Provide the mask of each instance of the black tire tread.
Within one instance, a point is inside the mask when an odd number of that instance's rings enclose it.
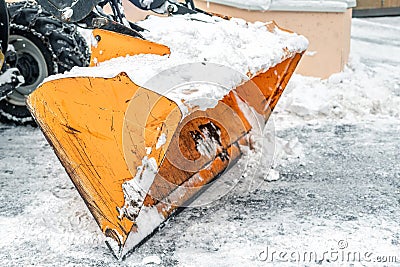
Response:
[[[60,73],[70,70],[73,66],[88,66],[90,55],[88,46],[85,40],[77,30],[76,26],[72,24],[63,23],[52,16],[38,5],[34,2],[26,1],[20,2],[8,3],[8,8],[10,16],[10,35],[15,34],[22,35],[36,44],[42,52],[47,62],[49,75]],[[29,120],[30,114],[26,107],[15,107],[3,99],[0,103],[0,121],[7,122],[14,122],[18,124],[26,124],[22,122]]]

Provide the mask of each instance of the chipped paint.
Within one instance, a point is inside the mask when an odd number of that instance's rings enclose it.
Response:
[[[162,133],[158,139],[156,146],[156,148],[157,150],[161,148],[162,146],[166,144],[167,138],[166,134],[164,133]]]
[[[132,179],[123,183],[122,187],[124,193],[125,203],[123,207],[119,208],[119,219],[125,217],[132,221],[135,221],[143,204],[145,198],[153,182],[157,172],[157,161],[153,158],[149,158],[145,156],[142,161],[142,165],[138,167],[136,176]]]

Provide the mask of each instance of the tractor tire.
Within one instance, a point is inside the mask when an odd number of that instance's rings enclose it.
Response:
[[[16,67],[24,78],[25,82],[11,93],[7,98],[0,101],[0,121],[5,122],[10,122],[18,124],[35,124],[25,104],[26,97],[37,88],[44,79],[50,75],[64,72],[69,70],[75,66],[88,66],[90,54],[89,48],[85,40],[77,30],[75,25],[61,22],[42,9],[36,3],[25,1],[7,4],[10,17],[10,27],[9,46],[15,51],[9,51],[8,55],[12,55],[5,59],[10,67]]]

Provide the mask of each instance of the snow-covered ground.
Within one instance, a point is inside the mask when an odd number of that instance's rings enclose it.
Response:
[[[269,155],[249,151],[239,163],[221,178],[226,182],[239,180],[238,185],[226,196],[206,206],[186,209],[170,220],[157,233],[122,262],[115,260],[106,245],[98,227],[49,146],[37,128],[0,125],[0,261],[2,266],[141,266],[147,264],[170,266],[248,266],[283,265],[285,260],[298,260],[286,265],[340,265],[349,266],[354,256],[365,260],[361,263],[355,262],[355,266],[393,266],[394,255],[400,260],[400,18],[353,19],[351,59],[345,71],[326,80],[294,75],[270,121],[269,128],[276,131],[265,136],[275,143],[275,155],[272,163],[273,171],[267,169]]]

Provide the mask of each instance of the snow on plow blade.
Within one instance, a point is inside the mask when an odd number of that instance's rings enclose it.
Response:
[[[285,48],[279,62],[267,69],[261,69],[255,74],[248,73],[249,80],[238,84],[226,92],[213,106],[203,109],[192,107],[185,111],[179,99],[172,100],[156,90],[135,83],[132,78],[135,74],[122,72],[111,77],[94,77],[85,74],[60,77],[46,82],[29,96],[28,105],[32,113],[103,232],[107,237],[107,243],[118,258],[122,258],[149,235],[178,208],[195,196],[204,186],[220,174],[241,155],[240,146],[246,144],[252,125],[247,113],[250,108],[267,121],[304,51],[291,51]],[[92,50],[92,65],[120,56],[150,53],[166,57],[175,52],[166,46],[103,30],[95,30],[94,35],[99,41]],[[272,32],[278,27],[271,23],[265,26]],[[97,67],[89,67],[87,71],[95,73]]]

